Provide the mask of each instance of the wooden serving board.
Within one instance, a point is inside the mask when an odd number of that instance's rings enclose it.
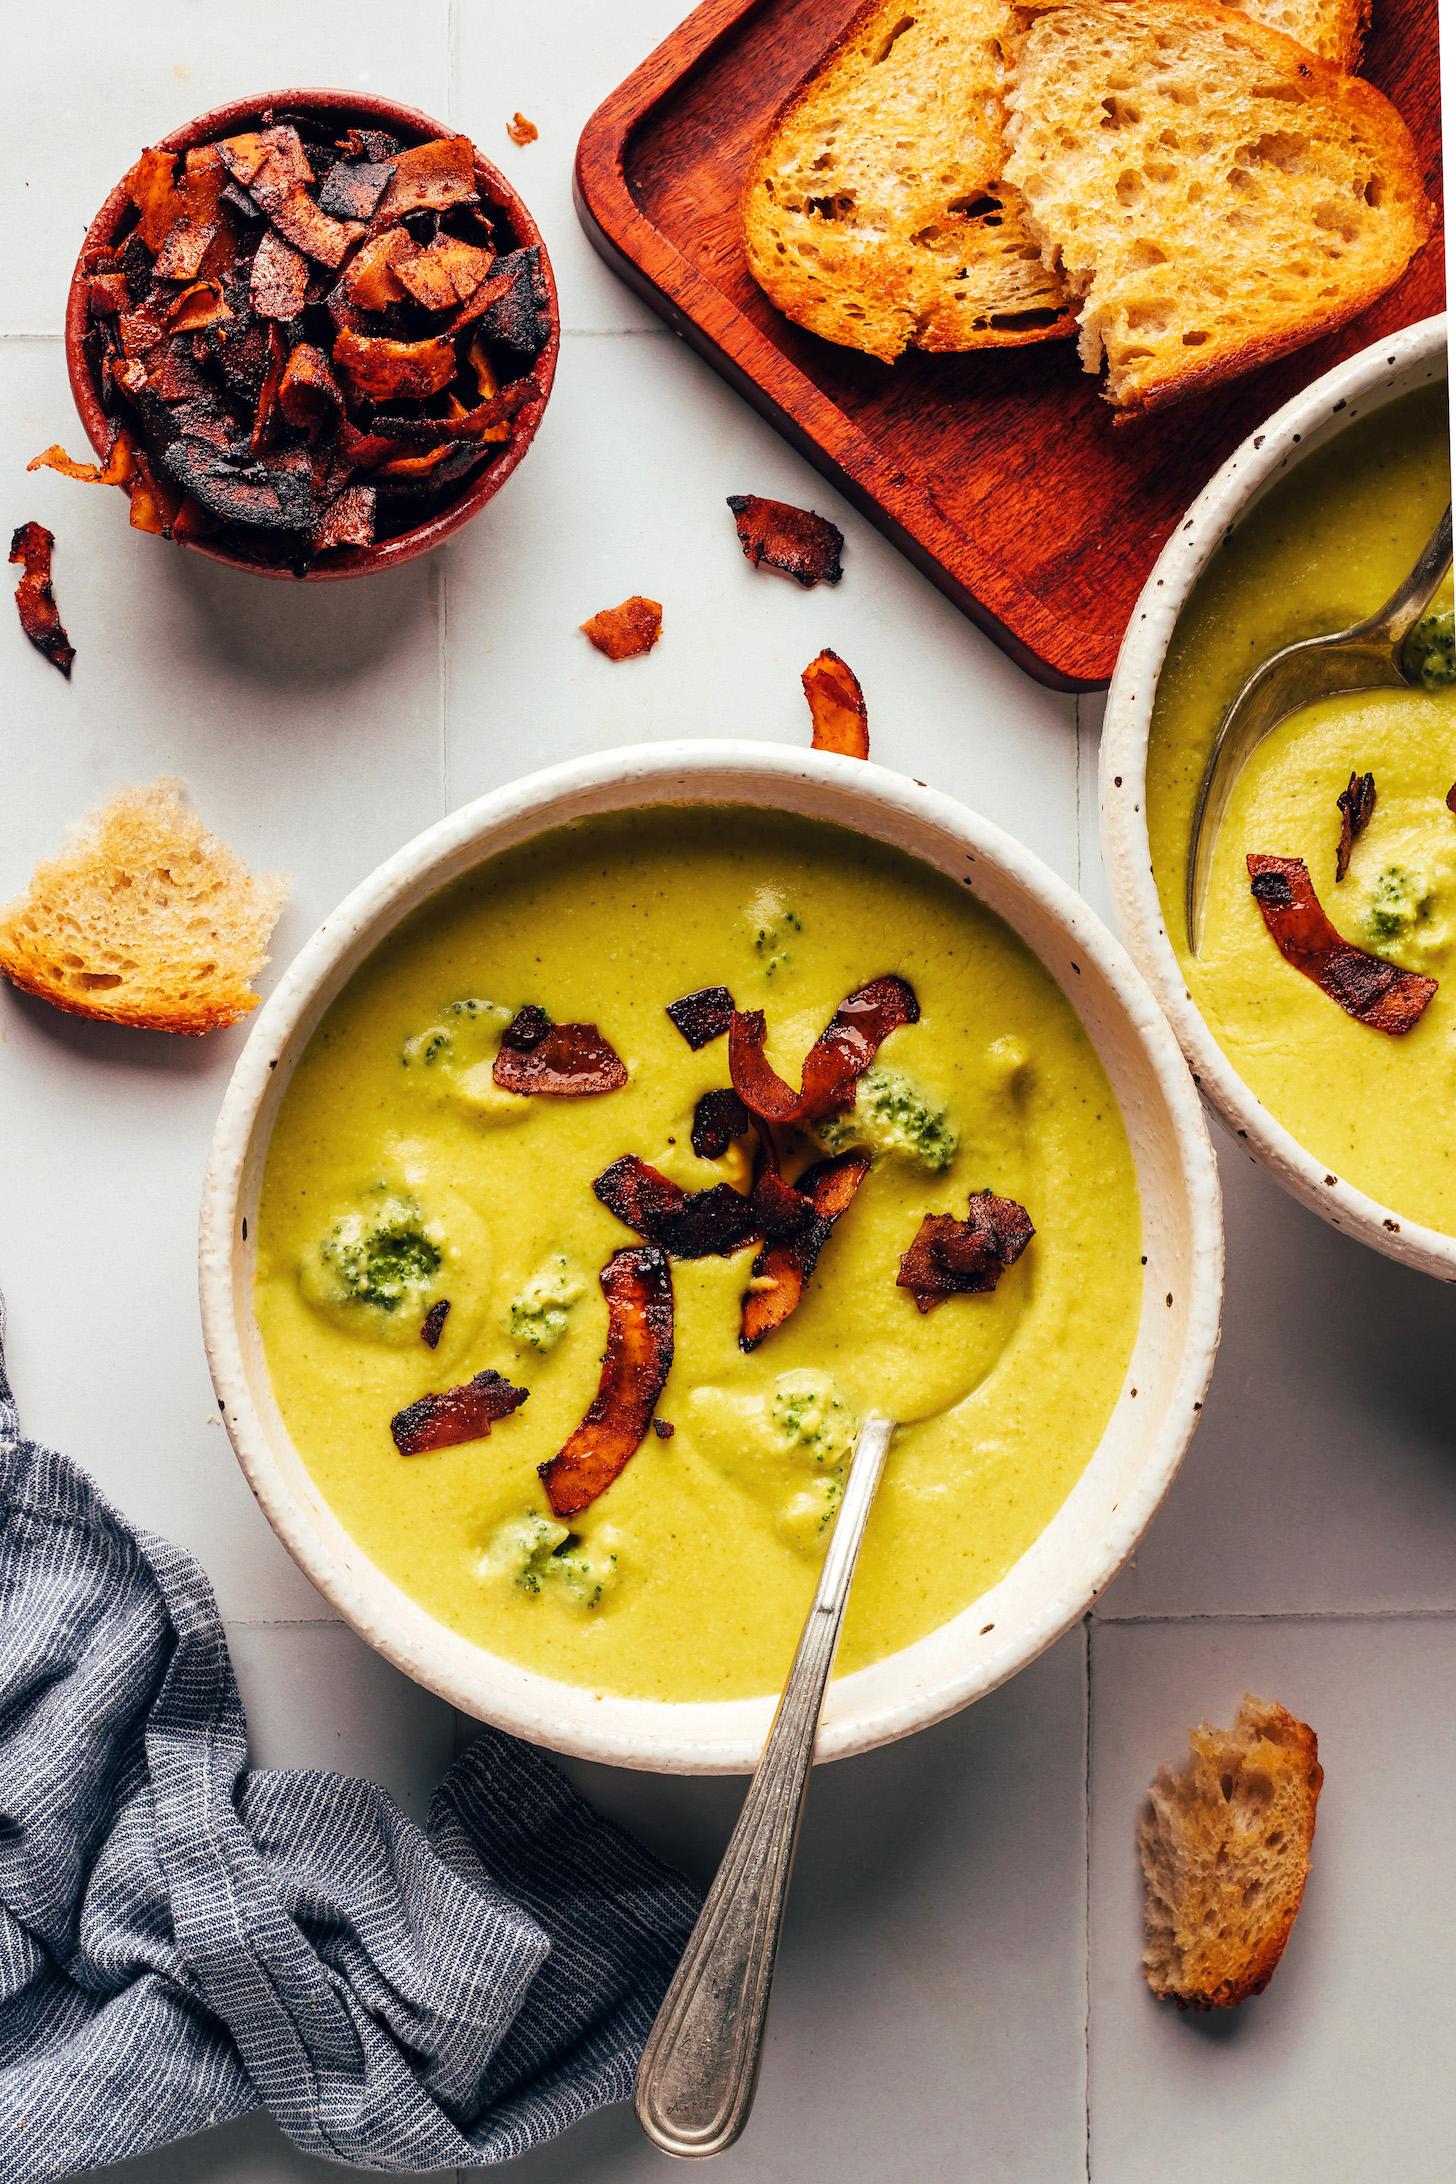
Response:
[[[819,59],[854,12],[858,0],[707,0],[593,115],[577,149],[576,202],[589,235],[609,261],[1022,666],[1044,683],[1074,690],[1106,683],[1137,595],[1167,535],[1213,471],[1260,420],[1333,364],[1380,336],[1444,308],[1443,239],[1439,229],[1394,291],[1350,327],[1224,389],[1151,418],[1118,424],[1068,341],[951,357],[909,353],[892,367],[814,337],[780,316],[747,274],[736,212],[751,149],[785,97]],[[1378,0],[1363,71],[1400,109],[1417,140],[1432,200],[1441,199],[1436,0]]]

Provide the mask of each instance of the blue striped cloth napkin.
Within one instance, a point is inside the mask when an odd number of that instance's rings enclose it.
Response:
[[[189,1555],[128,1523],[66,1458],[22,1439],[6,1372],[0,1304],[0,2184],[38,2184],[152,2149],[262,2105],[299,2147],[324,2158],[387,2171],[485,2167],[532,2149],[601,2105],[628,2097],[640,2047],[697,1912],[694,1891],[581,1801],[537,1753],[486,1730],[447,1775],[422,1832],[373,1784],[319,1772],[248,1769],[244,1717],[211,1587]]]

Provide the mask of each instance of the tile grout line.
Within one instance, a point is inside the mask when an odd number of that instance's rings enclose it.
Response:
[[[1311,1624],[1422,1621],[1447,1621],[1456,1619],[1456,1607],[1412,1607],[1398,1608],[1277,1609],[1264,1611],[1224,1610],[1130,1614],[1096,1614],[1093,1618],[1100,1627],[1185,1627],[1208,1623],[1247,1624],[1266,1623]]]
[[[1397,1609],[1359,1609],[1186,1612],[1182,1613],[1111,1615],[1089,1613],[1086,1620],[1090,1628],[1180,1628],[1208,1624],[1301,1624],[1435,1622],[1456,1621],[1456,1607],[1413,1607]],[[259,1617],[225,1614],[222,1621],[230,1627],[246,1629],[290,1629],[350,1626],[338,1615]]]
[[[456,100],[458,69],[458,0],[447,0],[445,24],[446,55],[445,96],[445,118],[452,128],[456,127]]]
[[[1093,1643],[1094,1619],[1090,1612],[1084,1618],[1084,2031],[1083,2054],[1084,2092],[1084,2163],[1087,2184],[1092,2184],[1091,2026],[1093,1973],[1092,1958],[1092,1831]]]

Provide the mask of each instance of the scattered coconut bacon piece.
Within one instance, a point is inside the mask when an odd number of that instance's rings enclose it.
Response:
[[[610,1165],[591,1186],[598,1199],[627,1227],[674,1258],[692,1260],[716,1256],[727,1257],[759,1239],[759,1220],[752,1200],[723,1182],[692,1194],[637,1155],[626,1155]]]
[[[792,1187],[779,1184],[779,1191],[790,1190],[808,1205],[808,1217],[788,1233],[769,1237],[753,1264],[750,1286],[741,1299],[740,1348],[749,1353],[795,1312],[824,1245],[836,1221],[852,1201],[871,1164],[868,1155],[853,1151],[813,1165]]]
[[[134,473],[134,452],[129,437],[121,427],[113,429],[104,465],[74,460],[59,444],[53,444],[29,461],[27,472],[48,467],[73,480],[111,485],[127,485]]]
[[[925,1215],[909,1249],[901,1256],[896,1285],[910,1291],[921,1314],[928,1313],[952,1295],[993,1292],[1003,1272],[1018,1260],[1036,1232],[1024,1208],[1017,1202],[985,1190],[971,1194],[965,1220],[947,1214]]]
[[[629,1081],[625,1065],[593,1023],[555,1024],[545,1010],[531,1004],[520,1010],[504,1032],[492,1068],[493,1081],[502,1090],[527,1096],[586,1097],[617,1091]]]
[[[507,132],[511,140],[520,148],[537,140],[539,136],[539,128],[521,113],[516,111],[507,127]]]
[[[659,602],[635,594],[614,608],[601,610],[579,626],[597,650],[614,662],[639,657],[651,651],[660,639],[662,626],[662,608]]]
[[[529,1391],[514,1386],[497,1371],[486,1369],[464,1384],[439,1393],[427,1394],[398,1412],[391,1421],[391,1434],[400,1455],[410,1456],[468,1443],[488,1436],[493,1424],[515,1412],[528,1398]]]
[[[1390,1036],[1403,1036],[1417,1024],[1437,991],[1438,982],[1355,947],[1338,933],[1322,908],[1304,860],[1251,852],[1246,859],[1252,891],[1269,931],[1285,961],[1304,974],[1354,1019]]]
[[[666,1013],[691,1049],[696,1052],[726,1033],[729,1029],[734,1011],[733,995],[722,985],[700,989],[683,996],[666,1006]]]
[[[424,1318],[421,1328],[421,1339],[431,1351],[437,1348],[442,1336],[445,1323],[452,1307],[449,1299],[442,1299],[431,1305]]]
[[[913,990],[903,978],[885,974],[848,995],[805,1058],[800,1091],[796,1092],[775,1073],[765,1056],[766,1020],[762,1011],[734,1011],[729,1033],[729,1067],[733,1086],[751,1113],[773,1126],[802,1125],[822,1120],[851,1106],[859,1077],[873,1062],[884,1040],[897,1028],[919,1021],[919,1007]]]
[[[646,1435],[673,1361],[674,1313],[670,1266],[663,1252],[650,1245],[621,1249],[609,1259],[599,1278],[608,1309],[608,1331],[599,1387],[582,1421],[557,1455],[539,1469],[552,1511],[560,1520],[576,1515],[590,1505],[622,1471]]]
[[[11,563],[20,564],[22,571],[15,594],[21,627],[32,645],[69,680],[75,653],[59,617],[52,584],[52,557],[55,540],[50,530],[34,521],[19,525],[12,534],[9,557]]]
[[[812,718],[812,748],[866,760],[869,756],[869,739],[865,701],[859,681],[847,664],[830,648],[823,649],[803,672],[801,679]]]
[[[1342,882],[1347,874],[1354,845],[1367,828],[1375,807],[1376,793],[1373,773],[1368,771],[1362,775],[1352,771],[1346,789],[1335,799],[1341,815],[1341,831],[1336,856],[1336,882]]]
[[[766,567],[787,575],[806,589],[820,582],[836,584],[841,580],[843,535],[836,525],[817,513],[783,502],[754,495],[729,495],[728,500],[746,559],[756,568]]]
[[[696,1102],[691,1129],[691,1148],[699,1158],[713,1160],[722,1158],[731,1143],[749,1133],[751,1120],[738,1094],[728,1087],[705,1092]]]

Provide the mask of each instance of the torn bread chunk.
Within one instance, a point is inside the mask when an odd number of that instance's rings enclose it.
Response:
[[[1219,1730],[1205,1723],[1190,1733],[1190,1761],[1182,1770],[1160,1769],[1136,1834],[1146,1885],[1145,1976],[1157,1997],[1200,2011],[1231,2007],[1265,1990],[1281,1958],[1304,1896],[1322,1777],[1315,1732],[1280,1706],[1245,1695],[1232,1728]]]
[[[70,1013],[152,1030],[198,1036],[231,1023],[258,1004],[252,983],[266,960],[268,942],[289,887],[279,875],[254,877],[187,807],[181,783],[165,779],[144,790],[127,790],[83,824],[57,858],[36,868],[28,894],[0,913],[0,971],[16,986]]]
[[[1400,117],[1381,95],[1261,22],[1212,0],[1068,0],[1037,15],[1019,48],[1008,97],[1006,177],[1022,194],[1045,257],[1080,302],[1080,352],[1086,370],[1107,369],[1104,393],[1123,411],[1152,410],[1273,360],[1358,316],[1396,281],[1430,232],[1431,218],[1415,149]]]

